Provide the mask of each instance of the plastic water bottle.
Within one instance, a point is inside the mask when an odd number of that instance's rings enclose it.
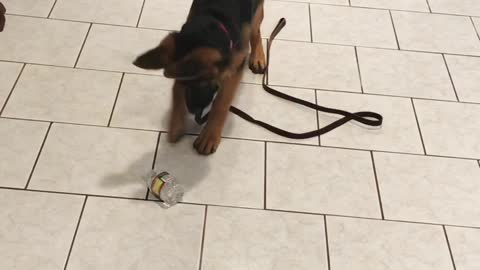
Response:
[[[184,188],[178,183],[174,177],[167,172],[158,172],[152,169],[147,175],[145,180],[148,188],[153,195],[158,198],[161,202],[161,207],[168,208],[178,203],[182,199],[184,192]]]

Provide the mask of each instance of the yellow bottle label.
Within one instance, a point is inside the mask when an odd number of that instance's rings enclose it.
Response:
[[[151,190],[151,192],[157,196],[160,196],[160,192],[164,184],[164,182],[158,177],[156,177],[152,183]]]

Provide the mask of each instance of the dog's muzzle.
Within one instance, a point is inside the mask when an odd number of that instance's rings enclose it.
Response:
[[[195,121],[200,125],[206,122],[207,118],[207,115],[203,116],[204,111],[212,102],[219,88],[218,84],[209,84],[205,86],[190,86],[186,88],[186,105],[189,112],[195,116]]]

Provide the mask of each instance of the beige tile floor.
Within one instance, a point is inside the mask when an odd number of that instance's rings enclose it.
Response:
[[[266,16],[262,34],[266,38],[281,15],[287,18],[287,26],[273,46],[269,82],[281,91],[318,104],[350,110],[374,110],[386,117],[380,130],[349,124],[319,138],[299,141],[284,139],[231,116],[226,125],[223,142],[217,154],[207,157],[197,155],[191,146],[194,136],[187,136],[177,145],[168,144],[166,134],[171,82],[157,72],[147,72],[131,65],[135,56],[158,43],[168,31],[180,29],[192,0],[44,0],[1,0],[7,6],[7,30],[0,34],[0,269],[77,270],[129,270],[133,269],[224,270],[480,270],[480,32],[480,2],[476,0],[266,0]],[[325,125],[336,119],[275,98],[262,92],[260,77],[247,72],[235,104],[255,116],[287,130],[304,131]],[[140,177],[152,167],[172,172],[188,189],[183,202],[167,211],[160,208],[149,195]],[[190,134],[197,134],[198,127],[191,126]]]

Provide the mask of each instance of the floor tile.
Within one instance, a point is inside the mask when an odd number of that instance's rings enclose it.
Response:
[[[385,217],[389,219],[470,226],[480,226],[480,209],[473,205],[480,205],[480,199],[478,195],[480,191],[480,169],[476,161],[445,158],[379,153],[375,153],[374,158]]]
[[[195,203],[221,205],[258,208],[263,207],[264,201],[264,143],[259,142],[223,139],[215,154],[206,157],[196,153],[192,146],[195,138],[190,136],[185,137],[177,144],[168,143],[166,135],[161,135],[155,168],[160,171],[166,171],[170,173],[185,187],[186,191],[183,201]]]
[[[480,93],[479,89],[480,81],[480,58],[470,57],[455,56],[447,55],[446,58],[447,64],[451,74],[454,85],[460,101],[469,102],[476,102],[480,103]]]
[[[57,1],[51,15],[51,18],[56,18],[63,19],[112,24],[136,26],[139,17],[143,2],[142,0],[128,0],[124,1],[108,0],[97,1],[95,0],[57,0]]]
[[[317,119],[315,110],[276,97],[264,91],[261,85],[242,84],[233,105],[246,112],[256,119],[266,122],[279,128],[294,132],[305,132],[317,129]],[[318,145],[318,137],[302,140],[295,140],[286,138],[275,134],[261,127],[255,125],[231,113],[225,125],[223,135],[229,137],[237,137],[241,138],[274,141],[292,142],[306,144]],[[315,91],[308,89],[301,89],[278,87],[274,87],[275,89],[315,104]],[[289,118],[284,116],[289,114]]]
[[[107,125],[113,107],[121,76],[121,74],[117,73],[84,70],[32,65],[27,65],[24,70],[15,88],[3,113],[3,116],[31,119],[100,125]]]
[[[367,127],[361,124],[354,122],[349,123],[326,134],[320,137],[321,145],[373,150],[389,151],[409,153],[423,153],[422,145],[412,105],[410,99],[402,98],[378,96],[321,91],[317,91],[317,101],[319,105],[345,110],[352,112],[365,111],[372,111],[380,114],[384,117],[382,127],[378,128]],[[319,113],[320,128],[338,119],[338,116],[334,116],[327,114]]]
[[[37,156],[47,131],[49,124],[39,122],[15,120],[1,118],[0,121],[0,145],[0,186],[21,188],[25,187]]]
[[[400,12],[394,11],[392,14],[399,43],[401,49],[423,51],[459,54],[476,55],[480,55],[480,41],[476,34],[470,18],[466,17],[445,15],[407,12]]]
[[[309,9],[308,3],[304,3],[281,1],[272,1],[267,0],[264,4],[264,8],[265,16],[261,26],[261,32],[263,37],[268,38],[278,22],[280,18],[286,18],[287,23],[283,30],[278,34],[277,38],[282,39],[311,42],[310,28]]]
[[[22,64],[17,63],[1,62],[0,63],[0,108],[3,108],[3,106],[12,89],[12,88],[15,83],[22,68]]]
[[[456,14],[463,15],[476,16],[480,16],[480,5],[478,1],[474,0],[457,0],[453,1],[447,0],[429,0],[429,4],[431,8],[432,12],[439,13]]]
[[[294,2],[303,2],[319,4],[324,4],[339,5],[343,5],[348,6],[349,4],[349,0],[298,0]]]
[[[81,23],[16,16],[7,16],[7,21],[8,25],[0,36],[0,59],[14,61],[74,67],[73,66],[77,58],[88,29],[89,25],[85,23]]]
[[[448,248],[442,227],[436,226],[374,220],[344,218],[336,217],[327,217],[327,222],[331,267],[332,269],[341,270],[361,269],[380,270],[386,269],[393,270],[415,269],[420,270],[453,270]]]
[[[299,2],[307,2],[314,3],[325,4],[342,5],[349,5],[349,0],[299,0]]]
[[[151,168],[153,160],[155,147],[158,134],[153,132],[114,129],[110,128],[58,124],[53,124],[41,154],[30,183],[29,188],[34,189],[89,194],[138,198],[145,198],[145,184],[142,178]]]
[[[364,92],[388,95],[437,99],[450,100],[456,100],[456,96],[443,57],[438,54],[431,54],[411,52],[407,52],[395,50],[385,50],[362,48],[358,48],[358,56]]]
[[[84,212],[68,265],[68,270],[93,269],[116,269],[120,270],[135,269],[153,269],[157,268],[194,270],[198,269],[198,265],[200,253],[205,206],[179,205],[167,210],[162,209],[154,203],[143,201],[88,197]]]
[[[140,27],[153,28],[167,30],[180,30],[182,25],[186,22],[187,17],[193,0],[145,0],[145,2],[143,10],[139,24]]]
[[[242,269],[276,269],[280,270],[293,269],[310,269],[327,270],[326,250],[323,220],[323,216],[306,215],[255,210],[210,207],[208,208],[202,269],[207,270]]]
[[[454,262],[455,260],[456,269],[461,270],[475,270],[480,268],[480,229],[472,229],[452,227],[447,227],[446,229],[452,251]]]
[[[320,89],[325,89],[360,92],[360,83],[354,48],[350,47],[284,41],[278,40],[273,43],[271,51],[269,78],[269,84],[276,85]]]
[[[126,74],[123,79],[119,94],[110,126],[154,130],[167,131],[170,108],[172,100],[172,88],[173,80],[158,76]]]
[[[21,15],[34,16],[47,17],[49,14],[56,0],[44,0],[40,1],[36,0],[3,0],[2,2],[6,8],[8,14],[16,14]]]
[[[313,40],[315,42],[339,44],[387,48],[397,48],[395,35],[389,11],[383,10],[378,10],[337,6],[319,5],[311,5],[312,26]]]
[[[50,270],[63,270],[84,200],[83,196],[78,196],[10,190],[0,190],[0,203],[2,207],[0,214],[0,269],[27,269]]]
[[[417,11],[426,12],[430,12],[426,0],[392,0],[388,1],[380,0],[351,0],[352,7],[353,6],[379,8],[397,10]]]
[[[281,144],[269,144],[267,146],[267,208],[293,211],[379,218],[381,215],[370,153],[365,151],[359,151]]]
[[[145,74],[163,74],[163,71],[149,71],[138,68],[132,64],[136,57],[158,45],[167,32],[158,30],[144,29],[103,25],[93,25],[91,29],[78,63],[77,67],[114,71]]]
[[[475,119],[480,119],[480,105],[455,103],[451,102],[444,102],[421,100],[415,100],[414,102],[427,154],[480,159],[480,144],[477,142],[480,137],[480,126]]]

